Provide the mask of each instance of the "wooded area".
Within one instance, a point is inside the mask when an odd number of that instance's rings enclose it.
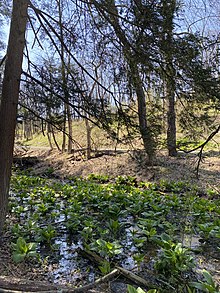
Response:
[[[197,177],[205,146],[217,136],[220,130],[219,120],[220,100],[220,38],[219,30],[220,18],[220,5],[211,0],[203,1],[174,0],[130,1],[103,0],[99,1],[50,0],[34,1],[25,0],[15,1],[4,0],[0,4],[1,24],[10,22],[10,28],[7,49],[4,57],[4,42],[0,43],[2,50],[2,59],[0,65],[1,78],[0,116],[0,235],[4,235],[4,228],[9,206],[9,193],[15,140],[21,143],[30,140],[35,136],[41,134],[47,137],[50,149],[56,149],[61,153],[87,152],[85,157],[89,160],[94,152],[99,156],[99,150],[95,149],[92,135],[93,129],[101,129],[112,142],[112,150],[106,150],[109,154],[120,146],[120,152],[142,150],[145,154],[145,165],[154,166],[157,162],[158,149],[165,149],[168,157],[177,157],[179,151],[189,152],[197,152],[198,158],[196,169]],[[82,146],[79,138],[74,136],[74,124],[84,121],[86,132],[85,138],[86,146]]]

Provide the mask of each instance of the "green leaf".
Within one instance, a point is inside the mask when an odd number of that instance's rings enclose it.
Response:
[[[189,285],[204,292],[207,292],[207,289],[209,293],[215,293],[215,289],[211,286],[207,284],[204,283],[192,282],[190,283],[189,284]]]
[[[24,261],[26,254],[14,253],[13,252],[12,258],[14,262],[18,263]]]
[[[132,286],[128,284],[127,286],[128,292],[129,293],[137,293],[137,289]]]
[[[33,257],[37,256],[37,252],[35,251],[31,251],[26,255],[29,257]]]
[[[26,253],[27,251],[27,245],[25,239],[21,237],[20,236],[17,240],[17,249],[21,252],[22,252]]]
[[[103,239],[99,239],[95,241],[97,242],[96,243],[101,246],[105,246],[106,245],[106,241],[102,240]]]
[[[109,250],[112,250],[113,248],[113,244],[109,242],[106,242],[106,245]]]
[[[186,288],[187,286],[187,292],[190,293],[195,293],[195,289],[192,290],[187,284]]]
[[[28,251],[35,251],[37,247],[37,244],[35,243],[28,243],[27,245]]]
[[[146,293],[146,291],[145,291],[139,287],[137,289],[137,293]],[[149,292],[149,291],[148,290],[148,292]],[[154,291],[153,290],[153,292],[154,292]]]
[[[212,278],[212,277],[208,271],[204,270],[203,271],[202,273],[207,283],[213,287],[214,289],[215,285],[215,284]]]

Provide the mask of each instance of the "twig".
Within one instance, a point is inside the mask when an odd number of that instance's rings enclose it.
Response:
[[[197,154],[199,158],[198,159],[197,165],[196,168],[196,175],[198,179],[199,175],[199,170],[200,164],[202,160],[203,152],[204,148],[208,143],[220,130],[220,124],[208,137],[202,144],[196,147],[195,148],[188,151],[183,151],[186,153],[190,153],[194,151],[199,150],[199,153]]]

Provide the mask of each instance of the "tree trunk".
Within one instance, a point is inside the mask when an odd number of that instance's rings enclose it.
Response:
[[[58,9],[59,15],[59,19],[60,39],[60,48],[61,66],[62,86],[63,91],[65,99],[65,105],[67,121],[68,131],[68,139],[67,152],[70,154],[72,151],[72,137],[73,133],[72,128],[72,116],[70,107],[69,102],[68,82],[68,75],[66,67],[65,59],[64,46],[64,42],[63,25],[62,21],[63,11],[63,4],[62,0],[57,0]],[[68,67],[70,64],[70,58],[68,58]],[[61,151],[64,151],[63,147]]]
[[[168,84],[167,85],[167,97],[168,103],[167,122],[167,147],[169,156],[175,156],[177,155],[176,144],[176,122],[175,103],[175,82],[172,81],[174,80],[170,80]],[[175,79],[172,77],[171,77],[171,79]]]
[[[89,124],[89,122],[87,118],[85,118],[86,131],[87,135],[87,159],[88,161],[91,157],[91,128]]]
[[[150,164],[154,162],[153,161],[155,156],[155,143],[150,129],[147,123],[147,122],[146,99],[145,94],[143,87],[143,83],[142,81],[139,73],[137,64],[134,62],[130,62],[130,69],[132,73],[132,81],[137,97],[138,106],[138,110],[139,126],[142,139],[144,146],[145,152],[147,153],[149,162]]]
[[[68,128],[68,147],[67,151],[69,155],[70,154],[72,153],[73,145],[72,141],[73,133],[72,122],[72,118],[71,109],[69,104],[67,104],[67,112]],[[69,102],[69,97],[68,100]]]
[[[51,150],[53,150],[53,147],[51,139],[51,126],[49,122],[47,124],[47,136],[49,144]]]
[[[164,27],[163,31],[162,48],[163,53],[165,62],[165,81],[166,99],[168,103],[167,116],[167,147],[169,156],[177,156],[176,143],[176,123],[175,102],[175,93],[176,87],[175,78],[176,74],[175,69],[173,63],[173,53],[174,49],[173,42],[173,27],[174,27],[173,23],[174,15],[176,8],[176,0],[169,0],[171,1],[164,0],[163,3]]]
[[[61,150],[57,141],[56,138],[54,131],[53,125],[52,127],[51,125],[51,129],[53,140],[56,146],[58,151],[61,152]]]
[[[64,108],[63,119],[64,119],[63,123],[63,127],[62,140],[62,153],[64,153],[66,149],[66,105],[64,102]]]
[[[26,0],[19,0],[21,1],[13,0],[13,6],[11,23],[7,54],[2,90],[2,97],[0,107],[0,180],[0,235],[2,234],[7,211],[9,188],[11,173],[11,169],[13,157],[13,151],[15,134],[17,110],[18,100],[19,96],[20,78],[22,70],[23,53],[25,42],[25,34],[28,15],[27,17],[28,1]]]

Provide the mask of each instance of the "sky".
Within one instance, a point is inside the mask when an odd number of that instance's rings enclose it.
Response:
[[[191,32],[195,32],[199,31],[200,33],[205,34],[213,35],[220,34],[219,27],[220,27],[219,23],[220,19],[220,5],[216,4],[216,1],[210,0],[182,0],[190,9],[182,7],[185,9],[185,14],[181,13],[180,16],[182,19],[179,30],[181,31],[185,30]],[[7,44],[8,37],[9,31],[9,24],[5,24],[2,28],[2,34],[1,39]],[[35,59],[39,57],[44,52],[41,52],[35,49],[30,49],[30,53]],[[32,34],[29,29],[27,32],[27,39],[30,48],[33,41],[33,32]],[[1,50],[1,56],[4,56],[6,49]]]

